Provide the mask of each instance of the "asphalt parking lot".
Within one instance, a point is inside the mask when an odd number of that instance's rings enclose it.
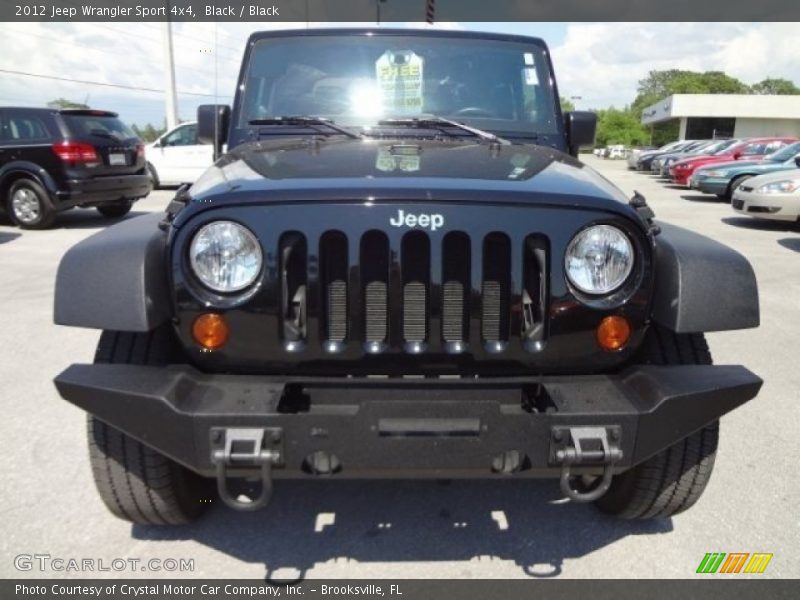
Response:
[[[692,510],[675,518],[647,523],[623,522],[602,516],[591,507],[562,502],[556,481],[348,482],[279,482],[271,509],[249,515],[217,506],[198,524],[178,529],[132,526],[109,515],[95,492],[88,465],[84,414],[59,399],[50,381],[71,362],[91,362],[98,335],[96,331],[57,327],[52,324],[53,282],[59,258],[73,244],[108,225],[93,209],[64,214],[53,230],[28,232],[0,224],[0,390],[3,484],[0,493],[0,577],[60,577],[68,573],[16,570],[13,557],[22,554],[48,554],[53,557],[103,559],[107,564],[116,558],[194,559],[193,573],[147,572],[147,576],[318,578],[412,578],[611,577],[644,578],[691,577],[706,552],[769,552],[775,555],[763,577],[800,577],[800,521],[796,504],[800,491],[797,477],[800,325],[800,227],[758,222],[738,215],[716,198],[666,186],[651,176],[627,171],[625,162],[584,158],[630,195],[635,189],[644,194],[660,219],[695,230],[736,248],[752,261],[761,291],[762,326],[756,330],[711,334],[708,339],[717,364],[745,364],[766,381],[759,397],[723,419],[717,467],[705,495]],[[163,209],[173,192],[160,190],[135,206],[132,216]],[[91,577],[97,572],[67,574]]]

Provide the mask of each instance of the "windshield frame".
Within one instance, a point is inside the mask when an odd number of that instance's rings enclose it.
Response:
[[[537,60],[541,60],[541,71],[549,74],[549,80],[542,86],[552,97],[546,101],[552,105],[552,125],[547,132],[537,131],[533,121],[529,130],[509,131],[503,124],[507,125],[513,121],[498,120],[498,127],[487,127],[484,119],[462,118],[465,124],[505,138],[536,139],[537,143],[553,146],[567,152],[563,113],[560,106],[558,88],[553,72],[552,60],[546,44],[539,38],[513,35],[462,31],[405,29],[333,28],[330,29],[284,30],[254,33],[250,36],[240,70],[235,96],[228,139],[229,148],[259,138],[257,127],[246,124],[247,118],[244,114],[249,72],[254,53],[259,43],[265,40],[277,40],[281,38],[354,36],[373,37],[403,36],[429,38],[449,38],[483,40],[521,44],[533,47],[538,51]],[[358,130],[349,123],[336,121],[338,125]],[[415,116],[422,118],[427,115],[423,113]],[[437,117],[449,117],[433,113]]]

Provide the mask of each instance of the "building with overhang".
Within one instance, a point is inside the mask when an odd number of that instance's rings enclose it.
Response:
[[[680,120],[680,139],[704,139],[734,137],[785,136],[800,136],[800,95],[691,94],[674,94],[644,109],[642,113],[642,123],[647,126],[672,120]]]

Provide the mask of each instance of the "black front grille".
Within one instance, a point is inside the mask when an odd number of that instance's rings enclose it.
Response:
[[[413,354],[428,352],[463,353],[478,344],[487,352],[502,353],[511,338],[520,338],[527,349],[534,350],[545,340],[548,293],[548,245],[545,237],[530,234],[519,247],[513,247],[511,239],[504,233],[493,232],[477,240],[461,232],[452,232],[436,240],[423,231],[415,230],[403,235],[396,247],[382,231],[368,231],[357,240],[350,239],[340,232],[326,232],[319,240],[319,249],[317,258],[301,233],[290,232],[281,236],[280,248],[283,336],[289,351],[313,342],[329,353],[340,352],[354,344],[373,354],[398,349]],[[319,265],[318,273],[309,274],[315,263]],[[308,315],[309,306],[320,314]],[[317,293],[318,299],[307,296]]]
[[[735,209],[742,209],[744,205],[744,201],[739,199],[734,199],[732,202],[732,207]]]

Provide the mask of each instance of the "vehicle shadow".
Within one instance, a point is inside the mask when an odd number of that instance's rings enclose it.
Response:
[[[722,223],[742,228],[754,230],[771,231],[791,231],[796,229],[796,224],[789,222],[785,222],[773,220],[760,219],[747,217],[726,217],[721,219]]]
[[[10,232],[0,232],[0,244],[6,243],[14,240],[20,237],[21,235],[20,233]]]
[[[98,229],[110,226],[119,222],[147,214],[150,214],[146,211],[141,211],[133,210],[123,217],[115,219],[106,218],[93,210],[70,210],[58,215],[55,223],[52,229]]]
[[[564,559],[578,558],[629,535],[662,534],[673,530],[672,519],[636,522],[607,517],[591,506],[561,502],[557,483],[546,480],[492,480],[414,481],[308,481],[286,480],[277,482],[275,496],[268,510],[251,513],[235,512],[223,506],[215,506],[200,522],[189,526],[168,528],[133,525],[132,536],[141,540],[194,540],[246,562],[264,564],[266,580],[301,580],[314,565],[336,559],[367,562],[466,561],[477,557],[512,561],[529,577],[553,577],[561,575]]]
[[[778,244],[785,248],[796,252],[800,252],[800,238],[785,238],[777,240]]]
[[[680,196],[682,199],[694,202],[713,203],[717,203],[722,204],[722,202],[716,195],[706,194],[684,194]]]

